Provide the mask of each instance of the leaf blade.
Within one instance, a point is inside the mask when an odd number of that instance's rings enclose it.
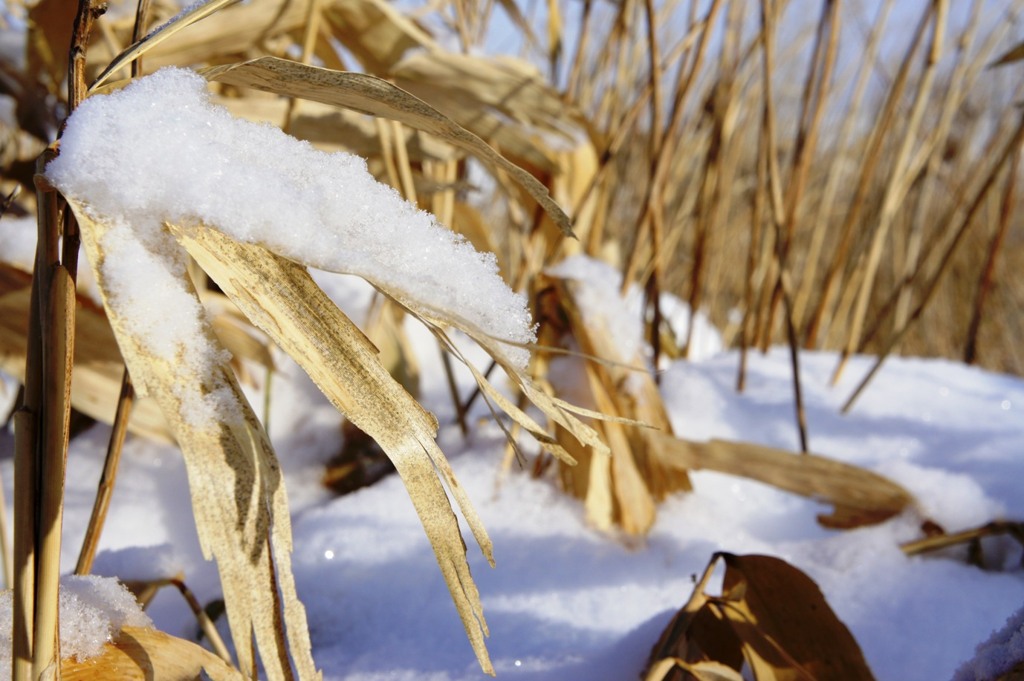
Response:
[[[292,548],[290,522],[282,475],[267,437],[224,359],[206,373],[193,372],[191,364],[172,362],[151,352],[143,337],[116,305],[111,305],[112,287],[104,266],[106,254],[103,242],[111,227],[93,216],[84,205],[71,198],[67,199],[81,227],[82,243],[93,268],[111,326],[139,394],[148,394],[157,400],[185,458],[194,515],[204,556],[217,560],[231,629],[242,669],[254,669],[250,642],[254,636],[269,679],[282,681],[294,677],[287,658],[289,652],[300,678],[312,681],[321,678],[313,661],[304,607],[297,597],[290,562]],[[200,395],[216,395],[231,413],[231,418],[194,419],[181,390],[193,390]],[[208,347],[220,347],[208,318],[200,319],[198,332]],[[183,282],[198,302],[198,297],[186,276]]]
[[[362,430],[374,438],[391,459],[404,482],[429,539],[472,646],[485,673],[494,673],[483,641],[488,632],[478,592],[469,569],[457,520],[437,473],[445,479],[485,556],[493,563],[493,549],[483,525],[434,441],[436,421],[394,380],[377,358],[376,349],[345,315],[322,292],[303,267],[275,255],[260,246],[236,243],[213,229],[202,225],[170,226],[173,234],[239,308],[302,366],[329,400]]]

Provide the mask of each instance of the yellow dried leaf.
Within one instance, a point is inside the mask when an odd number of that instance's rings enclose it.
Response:
[[[556,331],[552,324],[548,333],[563,336],[554,340],[564,344],[569,336],[587,359],[578,359],[580,374],[586,378],[588,399],[600,413],[591,415],[597,420],[596,427],[611,447],[612,462],[586,462],[589,466],[587,473],[561,470],[562,478],[570,492],[585,499],[589,520],[601,528],[607,528],[610,519],[631,534],[645,534],[654,523],[657,502],[672,492],[691,490],[691,484],[684,468],[664,465],[651,450],[657,445],[650,439],[660,430],[671,431],[669,420],[656,384],[643,367],[643,357],[624,357],[614,342],[614,335],[605,320],[586,318],[577,301],[579,294],[578,283],[570,279],[544,277],[539,284],[548,294],[545,299],[559,308],[546,313],[558,317],[562,327]]]
[[[637,466],[635,448],[622,424],[603,421],[600,425],[611,451],[611,484],[615,501],[614,517],[626,533],[637,535],[645,535],[653,525],[656,515],[655,502]],[[588,365],[586,369],[591,392],[599,411],[618,417],[620,412],[612,397],[607,391],[594,365]],[[586,501],[590,501],[591,491],[588,487]]]
[[[69,202],[81,227],[82,240],[107,308],[107,315],[138,393],[152,396],[159,404],[182,451],[186,463],[194,515],[204,555],[217,561],[231,629],[241,668],[252,669],[254,652],[249,644],[254,638],[268,678],[275,681],[293,678],[289,665],[293,663],[301,679],[315,680],[321,678],[312,659],[305,610],[297,596],[290,561],[292,547],[290,521],[283,478],[267,436],[242,393],[230,368],[223,361],[211,372],[200,372],[178,366],[148,351],[146,342],[107,300],[109,287],[103,265],[105,256],[102,244],[110,227],[92,217],[86,207],[69,198]],[[223,404],[230,404],[231,418],[195,419],[179,396],[182,388],[206,395],[216,393]],[[207,320],[200,331],[208,348],[219,345]]]
[[[246,62],[200,70],[207,79],[243,87],[249,87],[278,94],[330,104],[398,121],[436,136],[451,144],[467,151],[493,167],[510,175],[539,203],[564,234],[572,236],[570,220],[537,179],[502,156],[472,132],[420,99],[388,82],[367,74],[335,71],[272,57],[263,57]]]
[[[559,171],[558,153],[589,142],[584,117],[549,84],[534,66],[523,60],[510,57],[491,57],[433,50],[411,53],[393,68],[390,75],[398,86],[429,104],[492,145],[511,160],[539,175],[549,176]]]
[[[315,283],[303,267],[272,254],[260,245],[236,243],[217,231],[202,225],[170,226],[171,232],[238,307],[303,367],[325,395],[352,423],[374,438],[392,460],[407,489],[423,525],[480,664],[487,673],[494,673],[483,641],[487,631],[478,592],[470,572],[458,523],[438,474],[444,480],[485,555],[493,565],[491,541],[462,487],[458,484],[435,440],[437,422],[393,379],[378,359],[376,349]]]

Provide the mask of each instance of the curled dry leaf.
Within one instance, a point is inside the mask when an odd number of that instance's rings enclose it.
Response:
[[[686,667],[675,664],[667,665],[665,660],[681,660],[687,665],[717,662],[739,673],[745,661],[758,681],[812,681],[820,679],[834,679],[870,681],[874,678],[859,647],[847,628],[833,613],[816,584],[800,570],[775,557],[754,555],[738,556],[726,553],[716,553],[690,599],[671,621],[652,650],[645,679],[649,681],[684,681]],[[721,596],[711,596],[705,592],[719,559],[726,565]]]
[[[101,86],[115,73],[184,29],[202,20],[215,14],[236,0],[208,0],[189,5],[185,9],[166,24],[156,28],[138,41],[129,46],[114,58],[96,78],[90,87],[90,93]]]
[[[333,0],[324,3],[323,16],[331,28],[333,37],[343,43],[347,49],[353,53],[367,71],[382,76],[411,49],[436,48],[434,40],[416,23],[404,15],[393,5],[383,0]]]
[[[63,681],[108,681],[114,679],[121,681],[194,681],[200,678],[208,678],[212,681],[243,681],[245,677],[214,654],[189,641],[174,637],[155,629],[134,627],[123,627],[115,640],[105,645],[100,655],[84,660],[67,659],[61,662],[60,677]]]
[[[546,82],[533,65],[517,58],[471,55],[435,50],[412,53],[392,68],[390,75],[398,86],[425,101],[480,137],[487,140],[516,163],[530,169],[539,175],[550,175],[558,171],[557,152],[569,150],[588,142],[587,128],[582,115]]]

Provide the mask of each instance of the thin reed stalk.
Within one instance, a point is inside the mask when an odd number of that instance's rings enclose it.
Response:
[[[1024,139],[1024,118],[1021,118],[1013,135],[984,177],[982,184],[965,212],[924,289],[921,299],[905,323],[894,331],[878,354],[874,364],[867,374],[861,381],[842,407],[844,413],[848,412],[895,347],[915,322],[920,318],[923,311],[938,288],[938,283],[946,272],[959,244],[970,228],[989,191],[994,185],[999,174],[1012,154],[1016,153]]]
[[[918,137],[926,108],[930,103],[933,84],[946,30],[948,4],[947,0],[937,0],[931,6],[933,10],[932,36],[924,67],[905,129],[901,130],[902,140],[893,161],[893,169],[886,186],[880,214],[872,235],[870,247],[864,265],[850,328],[846,335],[846,342],[832,378],[833,385],[837,382],[849,356],[858,345],[885,242],[897,212],[912,184],[916,181],[919,169],[911,167],[913,147]]]
[[[770,214],[775,233],[775,259],[777,263],[778,281],[776,288],[783,302],[784,321],[788,336],[793,381],[795,414],[801,453],[809,453],[809,447],[806,418],[801,385],[799,365],[799,352],[796,333],[792,318],[791,293],[786,261],[786,240],[782,232],[785,219],[785,209],[781,185],[781,172],[777,163],[778,154],[776,138],[777,128],[771,79],[774,72],[774,47],[775,25],[779,8],[772,0],[763,0],[761,13],[764,78],[763,93],[764,101],[762,127],[762,133],[766,141],[768,188]]]
[[[122,382],[104,463],[93,507],[75,569],[75,574],[82,575],[90,573],[109,507],[115,484],[122,450],[127,433],[128,425],[135,394],[128,370],[124,368],[122,375]]]
[[[938,176],[943,160],[943,151],[948,143],[956,112],[960,110],[968,91],[1008,28],[1009,22],[1000,22],[991,32],[972,60],[965,58],[973,45],[982,14],[983,2],[978,1],[974,4],[970,18],[958,41],[958,58],[955,63],[938,123],[925,150],[929,151],[926,172],[927,177],[934,178]],[[940,187],[939,182],[921,182],[914,218],[910,230],[904,262],[901,269],[901,281],[909,281],[921,255],[926,225],[930,217],[933,198]],[[901,284],[899,295],[894,313],[894,323],[898,326],[905,322],[911,303],[911,288]]]
[[[862,214],[868,203],[867,196],[881,159],[884,148],[883,143],[894,126],[897,108],[906,86],[913,58],[921,43],[934,8],[930,2],[920,20],[893,83],[887,94],[885,103],[870,134],[867,148],[862,156],[856,188],[848,210],[839,231],[839,243],[834,252],[833,257],[825,273],[818,302],[809,320],[805,334],[805,344],[813,348],[821,326],[826,322],[829,311],[832,307],[838,278],[843,268],[854,257],[851,253]]]
[[[948,212],[945,219],[934,231],[934,237],[925,242],[913,272],[900,279],[884,304],[879,307],[873,322],[864,333],[857,351],[862,352],[876,339],[895,310],[900,297],[916,289],[918,284],[925,279],[931,262],[942,257],[943,248],[953,241],[963,218],[971,204],[970,197],[975,196],[988,180],[991,165],[989,159],[999,155],[1006,139],[1012,136],[1013,118],[1014,111],[1008,110],[1000,120],[997,131],[991,136],[976,161],[967,166],[964,181],[958,185],[951,200],[952,209]],[[1015,91],[1014,98],[1024,96],[1024,82]],[[895,324],[895,328],[900,328],[907,322],[905,317],[902,322]]]
[[[804,348],[814,347],[814,339],[809,330],[810,321],[805,321],[806,311],[817,282],[817,271],[829,227],[832,223],[833,210],[845,172],[843,167],[854,129],[864,108],[862,104],[877,55],[889,14],[894,4],[893,0],[887,0],[881,4],[864,48],[857,77],[848,105],[844,107],[843,119],[837,134],[832,142],[831,152],[828,157],[827,179],[818,204],[811,229],[811,238],[804,261],[805,265],[800,276],[800,285],[794,300],[794,318],[804,338]]]

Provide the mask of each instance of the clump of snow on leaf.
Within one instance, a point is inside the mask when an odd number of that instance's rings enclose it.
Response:
[[[641,302],[639,289],[632,287],[625,297],[620,295],[621,274],[606,263],[581,255],[568,258],[546,271],[550,275],[578,283],[572,292],[586,324],[593,332],[609,335],[613,346],[619,351],[619,356],[611,359],[624,362],[631,362],[643,357],[646,350],[639,316],[633,312],[638,309]],[[627,323],[633,319],[637,323]]]
[[[163,336],[168,308],[176,311],[183,285],[170,282],[182,272],[182,255],[161,226],[166,222],[186,225],[201,221],[240,241],[261,244],[283,257],[325,270],[359,275],[427,317],[464,320],[486,334],[518,345],[535,341],[525,297],[511,292],[500,277],[494,255],[477,253],[472,246],[371,176],[363,159],[346,153],[324,153],[274,127],[233,118],[226,109],[212,104],[203,78],[188,70],[164,69],[110,95],[88,98],[71,116],[61,142],[61,155],[47,166],[47,177],[66,195],[86,204],[98,219],[130,229],[150,257],[117,265],[118,298],[131,299],[130,287],[163,288],[163,300],[140,301],[143,311],[136,324],[154,324],[154,333]],[[527,363],[528,351],[511,345],[508,358],[521,367]],[[153,275],[154,269],[163,267],[174,276]],[[181,336],[177,331],[169,331],[172,347]],[[103,244],[129,251],[126,244]],[[153,352],[167,352],[171,347],[154,347]]]
[[[104,644],[113,641],[123,627],[151,627],[152,623],[128,590],[115,579],[89,575],[85,576],[62,576],[59,594],[60,648],[62,658],[88,659],[101,653]],[[9,670],[10,666],[13,596],[11,590],[0,593],[0,669]]]

